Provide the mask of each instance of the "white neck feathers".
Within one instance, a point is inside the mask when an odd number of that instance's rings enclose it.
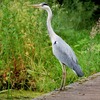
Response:
[[[52,40],[55,36],[56,35],[52,28],[51,23],[52,16],[52,12],[49,6],[48,8],[47,6],[46,10],[48,14],[47,21],[47,27],[49,35],[51,39]]]

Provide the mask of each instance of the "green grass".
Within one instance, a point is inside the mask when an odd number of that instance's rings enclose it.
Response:
[[[62,74],[61,66],[56,58],[53,56],[52,51],[51,43],[49,37],[47,33],[46,24],[46,20],[47,14],[45,11],[41,10],[34,9],[27,6],[29,4],[31,4],[31,2],[25,2],[24,0],[20,1],[11,1],[7,0],[9,1],[3,1],[0,5],[0,58],[0,90],[11,89],[20,89],[37,91],[41,93],[42,92],[48,92],[60,87],[61,78]],[[98,33],[92,40],[90,37],[90,26],[87,26],[89,28],[82,28],[82,26],[85,26],[85,21],[82,25],[82,20],[78,22],[78,12],[74,13],[65,13],[65,9],[54,5],[52,8],[54,14],[52,22],[53,28],[54,28],[56,33],[60,36],[73,48],[85,75],[85,77],[87,77],[92,74],[99,72],[100,72],[100,36]],[[74,74],[72,70],[66,67],[67,71],[67,78],[66,85],[76,81],[78,80],[78,77]],[[74,17],[74,21],[70,21],[69,19],[73,19]],[[89,24],[87,25],[90,25],[93,22],[88,22]],[[75,22],[75,18],[77,19],[77,23]],[[81,18],[81,14],[79,14],[80,16]],[[79,28],[78,30],[78,26],[80,26]],[[71,10],[66,9],[69,11]]]
[[[3,93],[0,93],[0,98],[2,98],[2,100],[19,100],[17,99],[24,100],[30,100],[40,95],[42,95],[42,93],[30,91],[20,90],[11,90],[11,93],[8,98],[7,91]]]

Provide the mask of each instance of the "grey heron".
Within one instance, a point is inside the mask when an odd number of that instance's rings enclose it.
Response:
[[[62,67],[62,79],[60,89],[61,90],[65,89],[66,75],[66,66],[67,66],[73,70],[74,71],[75,71],[78,76],[81,77],[84,75],[79,64],[78,65],[78,61],[73,50],[72,49],[64,40],[55,33],[51,25],[52,13],[52,12],[49,6],[47,5],[49,4],[43,3],[40,4],[28,5],[36,8],[40,8],[46,10],[48,14],[47,21],[47,28],[49,35],[52,45],[52,49],[53,53],[55,56],[59,61]]]

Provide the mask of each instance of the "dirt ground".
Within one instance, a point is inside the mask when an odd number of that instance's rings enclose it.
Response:
[[[98,73],[93,75],[88,78],[81,80],[81,82],[74,83],[68,86],[66,86],[66,90],[62,91],[54,91],[50,93],[44,95],[37,98],[32,99],[35,100],[100,100],[100,72]]]

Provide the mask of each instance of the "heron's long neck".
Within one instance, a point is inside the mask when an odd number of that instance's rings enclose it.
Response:
[[[52,41],[52,39],[55,35],[55,33],[52,28],[51,23],[52,16],[52,12],[50,8],[47,9],[48,14],[47,21],[47,27],[49,35],[51,39]]]

